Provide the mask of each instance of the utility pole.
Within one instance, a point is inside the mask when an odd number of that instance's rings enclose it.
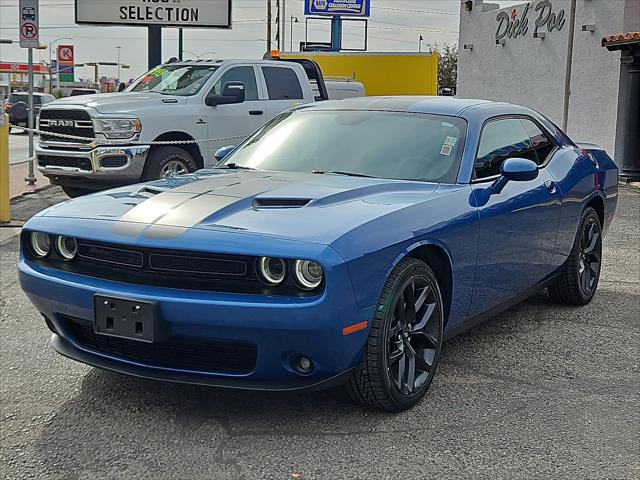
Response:
[[[280,4],[280,0],[276,0],[276,17],[275,21],[276,25],[276,45],[278,50],[282,50],[281,43],[281,27]]]
[[[282,20],[282,50],[284,51],[286,48],[286,0],[281,0],[282,4],[281,18]]]
[[[119,86],[121,73],[120,68],[120,49],[123,47],[119,46],[116,46],[117,52],[117,83]]]
[[[183,60],[184,46],[184,36],[183,29],[179,27],[178,32],[178,58],[181,62]]]
[[[267,48],[266,52],[269,53],[271,50],[271,46],[272,24],[271,26],[272,18],[272,9],[271,0],[267,0],[267,37],[266,35]]]

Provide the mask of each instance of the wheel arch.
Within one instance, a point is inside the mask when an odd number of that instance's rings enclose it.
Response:
[[[156,137],[153,141],[192,141],[196,140],[189,134],[181,131],[169,131],[171,132],[166,132]],[[189,144],[176,144],[175,146],[188,152],[196,162],[199,168],[204,168],[204,158],[198,145],[194,143]],[[152,150],[155,148],[152,145]]]
[[[601,227],[604,228],[605,218],[605,207],[604,200],[600,194],[596,193],[586,202],[585,208],[592,207],[596,212],[599,218]]]
[[[397,257],[388,273],[404,258],[409,257],[418,259],[424,262],[431,267],[435,274],[440,287],[443,301],[445,328],[448,321],[452,305],[453,293],[453,268],[450,253],[444,245],[436,241],[427,240],[411,246],[401,255]]]

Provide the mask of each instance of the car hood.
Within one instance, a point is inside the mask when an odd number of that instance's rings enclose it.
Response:
[[[173,96],[150,92],[122,92],[120,93],[112,93],[67,97],[54,101],[47,105],[48,108],[54,108],[57,106],[80,106],[92,108],[101,113],[110,114],[116,113],[135,114],[139,111],[141,107],[147,108],[151,105],[168,105],[186,103],[185,97]]]
[[[212,169],[154,182],[126,187],[90,195],[66,202],[41,213],[43,217],[101,220],[111,222],[110,231],[117,236],[169,239],[176,238],[191,229],[220,230],[229,232],[261,235],[328,244],[348,231],[376,218],[424,201],[435,195],[438,184],[343,176],[330,174],[290,173]]]

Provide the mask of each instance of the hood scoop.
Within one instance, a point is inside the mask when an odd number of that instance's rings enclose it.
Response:
[[[253,208],[301,208],[309,204],[313,200],[306,198],[255,198],[252,204]]]
[[[164,192],[170,189],[166,187],[160,187],[152,185],[146,185],[136,191],[132,192],[129,196],[136,197],[141,197],[150,198],[156,195]]]

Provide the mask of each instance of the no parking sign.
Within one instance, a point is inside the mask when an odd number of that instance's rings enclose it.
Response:
[[[39,46],[39,19],[38,0],[20,0],[19,5],[19,17],[20,25],[19,29],[20,33],[20,46],[24,48],[34,48]]]

